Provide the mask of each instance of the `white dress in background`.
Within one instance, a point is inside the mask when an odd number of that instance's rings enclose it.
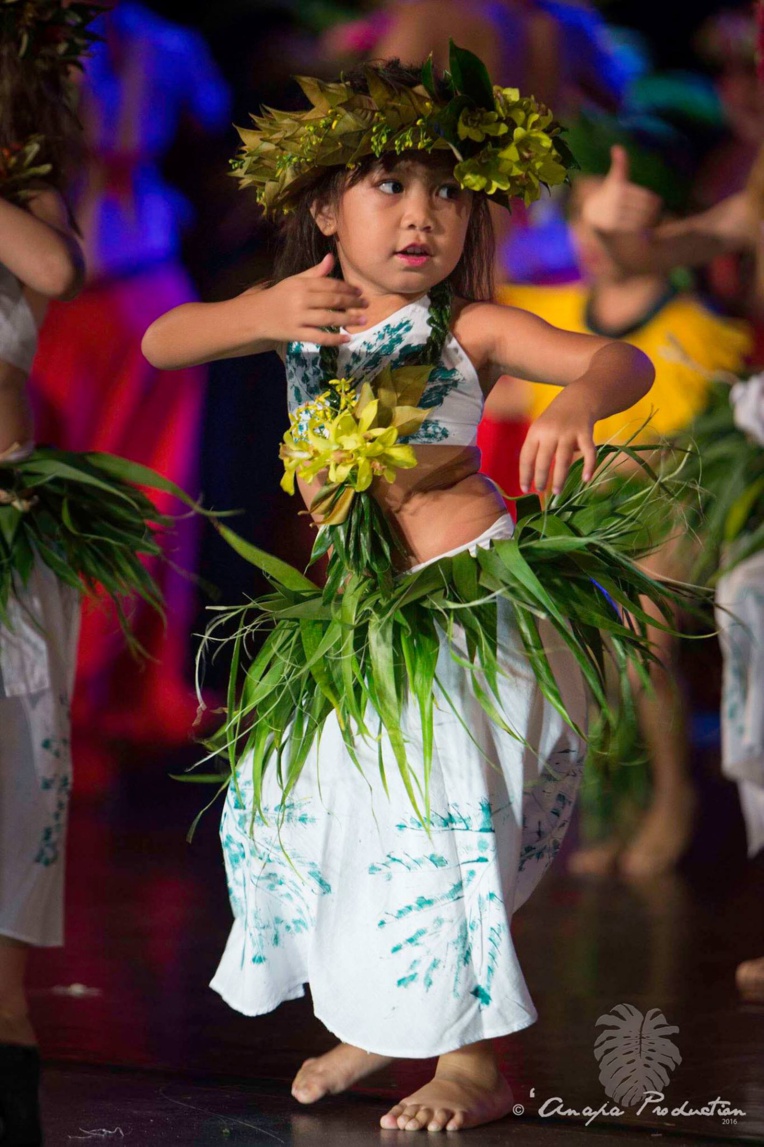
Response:
[[[0,935],[40,946],[59,945],[63,942],[64,855],[71,772],[69,708],[74,675],[79,618],[79,592],[63,584],[38,558],[26,587],[18,585],[8,607],[9,625],[0,625]],[[35,323],[18,279],[0,264],[0,359],[29,372],[38,338]],[[31,451],[32,443],[4,452],[3,461],[19,460]]]
[[[722,766],[724,774],[738,782],[741,807],[746,825],[749,857],[764,849],[764,553],[759,553],[741,563],[719,581],[716,592],[716,615],[724,657],[722,708]],[[731,394],[736,425],[764,447],[764,374],[733,386]]]
[[[76,658],[80,595],[75,589],[60,582],[47,566],[37,560],[27,587],[20,589],[11,604],[11,627],[0,626],[0,934],[40,947],[63,944],[64,859],[69,796],[71,785],[70,704]]]

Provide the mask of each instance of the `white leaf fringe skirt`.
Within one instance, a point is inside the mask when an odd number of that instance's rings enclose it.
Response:
[[[425,1058],[527,1027],[537,1017],[511,939],[511,920],[548,868],[566,832],[583,769],[584,743],[541,694],[506,601],[499,601],[498,636],[501,711],[522,741],[495,727],[474,695],[470,674],[455,661],[442,638],[437,676],[449,698],[436,695],[429,837],[414,814],[388,744],[381,746],[389,797],[380,780],[378,743],[356,740],[362,774],[352,765],[334,715],[329,717],[284,808],[276,767],[266,769],[262,802],[267,821],[254,815],[247,756],[240,762],[224,808],[221,831],[234,923],[225,952],[211,986],[235,1009],[249,1016],[268,1012],[283,1001],[300,997],[309,982],[315,1014],[339,1039],[367,1050],[396,1057]],[[572,656],[549,631],[545,644],[567,711],[581,729],[587,722],[583,679]],[[410,762],[422,757],[416,709],[413,705],[403,718]],[[511,535],[511,522],[503,520],[471,545]],[[464,636],[456,627],[457,648]]]
[[[55,946],[63,944],[63,913],[65,845],[71,778],[70,731],[70,703],[76,660],[80,596],[74,588],[64,584],[37,558],[26,587],[18,585],[8,604],[8,625],[0,626],[0,935],[38,946]]]

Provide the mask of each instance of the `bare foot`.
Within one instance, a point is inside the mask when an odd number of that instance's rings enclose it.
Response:
[[[488,1040],[440,1057],[434,1078],[423,1087],[394,1106],[380,1120],[381,1127],[388,1129],[440,1131],[466,1129],[501,1119],[513,1108],[513,1094],[509,1085],[500,1073],[493,1053],[485,1050]]]
[[[736,970],[736,979],[737,985],[742,994],[760,1000],[764,997],[764,957],[743,961]]]
[[[614,871],[618,856],[623,846],[621,841],[614,838],[609,838],[591,846],[579,849],[571,854],[567,863],[569,873],[578,876],[605,876]]]
[[[673,796],[656,800],[646,813],[634,838],[620,856],[618,866],[623,876],[636,879],[649,878],[665,873],[676,866],[686,851],[692,838],[697,808],[697,795],[691,786],[681,787]]]
[[[349,1044],[341,1043],[326,1054],[305,1060],[293,1081],[291,1093],[299,1102],[307,1104],[315,1102],[326,1095],[340,1093],[361,1079],[389,1064],[393,1058],[375,1053],[371,1053]]]

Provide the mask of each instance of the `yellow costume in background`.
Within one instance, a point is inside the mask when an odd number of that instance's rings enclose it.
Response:
[[[748,324],[716,315],[689,293],[667,294],[664,302],[640,325],[615,336],[642,350],[652,361],[656,371],[655,383],[649,393],[627,411],[603,419],[595,425],[595,439],[598,444],[607,442],[622,443],[635,434],[635,442],[648,443],[662,437],[669,437],[686,426],[705,405],[710,381],[704,372],[728,371],[739,375],[753,342]],[[552,287],[503,285],[496,294],[500,303],[519,307],[537,315],[555,326],[578,333],[602,333],[587,323],[588,288],[583,282]],[[545,384],[529,384],[528,416],[535,420],[552,401],[560,388]],[[639,430],[649,417],[650,424]]]

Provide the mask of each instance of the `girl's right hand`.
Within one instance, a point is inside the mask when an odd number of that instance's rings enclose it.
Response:
[[[348,341],[349,336],[338,331],[327,331],[322,328],[361,325],[365,322],[364,308],[369,305],[360,289],[340,280],[329,277],[334,264],[334,256],[328,253],[320,263],[299,274],[285,279],[271,287],[258,291],[261,314],[258,318],[258,327],[262,324],[271,339],[278,343],[304,341],[327,346],[340,345]]]

